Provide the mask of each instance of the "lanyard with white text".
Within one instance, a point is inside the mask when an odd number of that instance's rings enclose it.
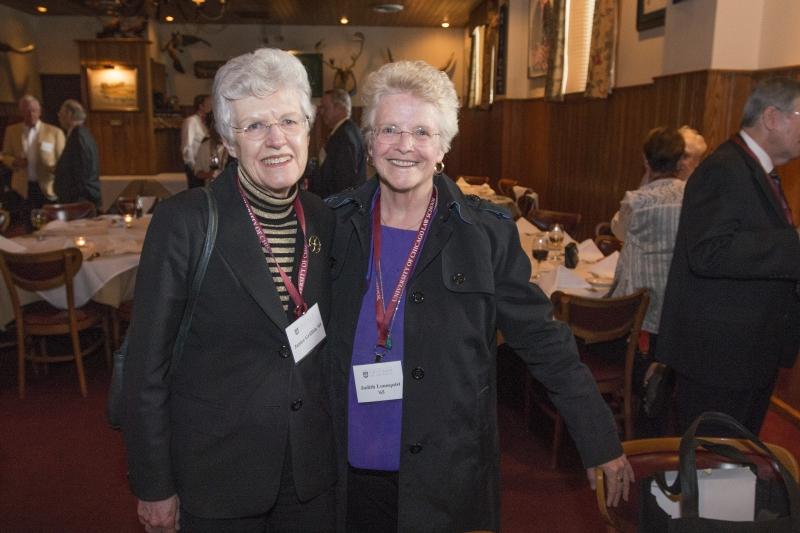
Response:
[[[391,341],[390,330],[403,292],[416,263],[423,242],[433,216],[438,194],[436,187],[434,187],[428,206],[408,255],[404,262],[402,271],[392,294],[388,309],[385,304],[381,270],[381,233],[380,210],[380,190],[378,190],[372,216],[373,262],[376,275],[376,319],[378,335],[377,348],[383,348],[384,352],[376,351],[376,362],[380,362],[387,349],[391,350]]]
[[[298,284],[297,288],[273,255],[272,249],[264,232],[253,211],[241,185],[237,180],[238,188],[249,216],[262,247],[273,261],[295,307],[294,312],[298,318],[305,313],[308,307],[302,295],[307,275],[309,258],[309,249],[306,240],[306,227],[303,207],[299,198],[299,192],[293,203],[294,210],[302,233],[303,253],[298,274]]]

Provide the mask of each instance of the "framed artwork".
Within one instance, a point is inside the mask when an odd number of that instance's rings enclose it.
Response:
[[[137,67],[118,65],[107,65],[87,66],[86,74],[90,111],[139,111],[139,106],[138,102]]]
[[[637,13],[636,26],[638,31],[641,31],[658,27],[663,26],[665,21],[665,13],[667,0],[637,0]]]
[[[530,0],[529,9],[529,32],[528,77],[533,78],[544,76],[547,72],[553,33],[554,15],[553,0]]]
[[[306,69],[311,89],[311,97],[322,97],[323,93],[323,74],[322,69],[323,57],[321,53],[294,53],[295,57],[297,57]]]

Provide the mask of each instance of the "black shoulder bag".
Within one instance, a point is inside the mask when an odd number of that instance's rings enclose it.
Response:
[[[192,281],[191,289],[181,321],[178,333],[174,345],[169,371],[170,375],[173,374],[182,354],[184,344],[191,323],[194,307],[216,239],[218,220],[218,212],[215,198],[208,188],[203,187],[208,205],[208,218],[202,253],[198,261]],[[123,379],[124,365],[128,349],[128,335],[127,333],[121,345],[114,354],[112,375],[107,404],[107,420],[112,429],[120,429],[124,412],[123,393]]]

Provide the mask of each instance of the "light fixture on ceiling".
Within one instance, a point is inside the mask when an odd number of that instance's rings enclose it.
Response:
[[[444,28],[449,28],[450,26],[450,24],[447,17],[445,17],[441,23],[441,27]]]
[[[349,23],[349,19],[345,16],[342,16],[339,21],[341,25],[346,25]]]
[[[173,22],[174,21],[174,17],[170,15],[168,15],[164,17],[164,20],[169,23]]]
[[[372,6],[373,11],[380,13],[398,13],[404,9],[404,5],[399,3],[382,3],[380,4],[376,4]]]

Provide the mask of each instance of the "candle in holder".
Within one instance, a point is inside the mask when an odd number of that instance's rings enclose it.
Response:
[[[125,226],[128,228],[132,227],[133,219],[133,215],[131,214],[125,214],[123,218],[124,218]]]
[[[79,247],[84,247],[86,244],[86,238],[83,236],[76,236],[74,239],[74,244]]]

